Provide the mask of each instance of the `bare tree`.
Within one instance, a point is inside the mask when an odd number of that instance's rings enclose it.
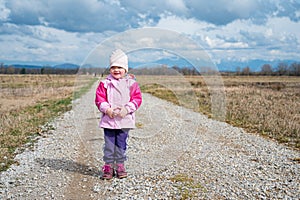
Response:
[[[285,63],[282,62],[278,64],[277,71],[278,75],[281,75],[279,76],[284,75],[288,75],[288,65]]]
[[[11,65],[11,67],[10,65],[7,69],[7,72],[5,73],[10,74],[14,74],[15,72],[15,67]]]
[[[271,75],[273,73],[272,66],[269,64],[264,64],[261,68],[261,74],[264,75]]]
[[[0,74],[5,74],[6,70],[6,69],[3,63],[1,63],[0,66]]]
[[[250,73],[251,71],[249,66],[245,67],[242,69],[242,75],[250,75]]]
[[[292,75],[296,76],[300,76],[300,63],[295,63],[297,62],[293,63],[292,63],[289,68],[289,74]]]

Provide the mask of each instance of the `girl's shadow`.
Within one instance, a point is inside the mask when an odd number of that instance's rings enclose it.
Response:
[[[55,170],[61,170],[69,172],[78,173],[85,175],[96,177],[99,177],[101,172],[100,170],[95,167],[88,166],[71,160],[61,159],[55,159],[43,158],[39,158],[34,161],[38,162],[42,167],[48,167]]]

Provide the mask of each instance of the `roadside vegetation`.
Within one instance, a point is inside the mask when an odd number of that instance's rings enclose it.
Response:
[[[56,117],[72,108],[72,100],[79,97],[86,92],[97,79],[91,76],[61,75],[0,75],[0,88],[1,92],[0,105],[1,110],[0,117],[0,171],[6,170],[11,164],[15,162],[13,159],[16,153],[21,152],[24,147],[30,147],[39,135],[43,136],[43,132],[53,129],[48,123],[49,122]]]

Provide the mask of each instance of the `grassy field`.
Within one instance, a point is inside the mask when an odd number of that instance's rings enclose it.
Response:
[[[41,135],[43,131],[46,131],[54,127],[47,126],[47,122],[64,112],[70,110],[72,106],[71,101],[75,98],[77,98],[87,90],[96,79],[90,76],[60,75],[0,75],[0,106],[1,110],[0,115],[0,171],[7,169],[14,161],[13,159],[17,149],[21,151],[25,144],[29,145],[33,143],[37,135]]]
[[[212,93],[207,85],[213,83],[217,79],[222,79],[223,85],[217,85],[224,91],[225,95],[224,102],[226,106],[226,114],[223,120],[235,126],[244,128],[246,131],[264,136],[297,149],[300,149],[300,77],[278,77],[256,76],[230,76],[214,77],[188,76],[158,76],[154,77],[144,76],[138,76],[137,79],[143,91],[150,93],[156,96],[205,114],[211,118],[215,117],[212,112]]]

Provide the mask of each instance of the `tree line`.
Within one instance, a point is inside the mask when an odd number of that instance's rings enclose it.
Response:
[[[78,72],[78,68],[56,68],[48,66],[42,67],[17,67],[13,65],[8,65],[8,66],[1,64],[0,67],[0,74],[75,74]]]
[[[1,63],[0,68],[0,74],[95,74],[93,75],[101,74],[101,75],[109,73],[108,69],[104,68],[87,67],[69,68],[56,68],[48,66],[37,68],[16,67],[12,65],[6,66]],[[252,71],[250,67],[248,66],[242,68],[238,66],[235,71],[231,72],[225,72],[225,74],[242,75],[253,75],[276,76],[300,76],[300,63],[295,62],[289,65],[284,62],[280,63],[274,68],[269,64],[262,65],[260,71]],[[182,67],[174,66],[170,68],[166,65],[161,65],[156,67],[147,67],[134,69],[130,69],[130,73],[133,73],[137,75],[174,75],[178,74],[187,75],[193,75],[210,74],[208,73],[214,74],[218,72],[208,67],[202,67],[200,72],[194,68],[190,67]]]
[[[235,71],[225,72],[220,72],[224,75],[239,75],[246,76],[252,75],[275,76],[300,76],[300,63],[296,63],[296,62],[289,65],[285,63],[281,62],[283,63],[279,63],[277,67],[273,68],[270,64],[266,64],[262,65],[260,71],[252,71],[250,67],[248,66],[241,68],[242,67],[237,67]],[[178,74],[187,75],[216,74],[220,71],[216,71],[216,69],[208,67],[201,67],[199,71],[194,68],[188,67],[181,67],[175,66],[171,67],[171,68],[166,65],[159,65],[161,66],[153,67],[147,67],[135,69],[130,70],[131,73],[138,75],[174,75]]]
[[[235,73],[238,75],[255,75],[274,76],[300,76],[300,63],[295,62],[289,65],[286,63],[280,62],[274,69],[270,64],[266,64],[262,65],[260,71],[256,72],[252,72],[250,68],[250,67],[247,66],[243,68],[238,67]]]
[[[46,66],[38,67],[40,66],[32,67],[21,66],[8,65],[4,65],[2,62],[0,65],[0,74],[102,74],[105,70],[104,68],[86,67],[85,66],[80,68],[79,66],[77,67],[70,67],[72,68],[64,67],[56,67]]]

